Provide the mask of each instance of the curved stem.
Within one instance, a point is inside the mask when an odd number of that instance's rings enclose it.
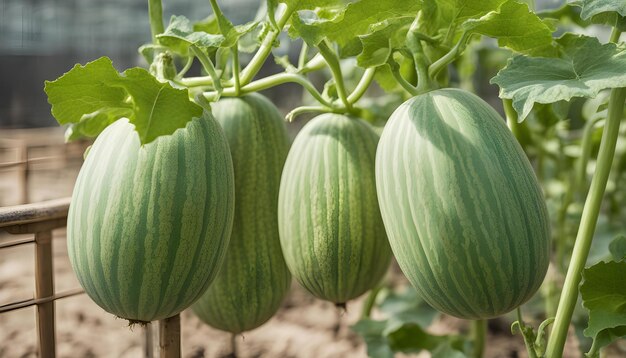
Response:
[[[156,36],[164,32],[164,28],[162,10],[162,5],[161,0],[149,0],[148,4],[149,10],[149,18],[151,31],[152,41],[154,44],[158,43],[158,40]]]
[[[308,48],[307,42],[303,41],[302,44],[298,60],[298,64],[297,67],[298,69],[302,69],[305,65],[307,60]]]
[[[278,74],[272,75],[250,83],[240,88],[239,93],[236,93],[234,89],[230,87],[224,89],[221,93],[221,95],[231,97],[241,95],[252,92],[255,92],[273,87],[285,83],[296,83],[302,86],[318,101],[323,105],[329,107],[333,107],[332,103],[323,98],[323,97],[317,90],[310,81],[309,81],[302,75],[290,73],[280,73]],[[215,96],[215,92],[206,92],[204,97],[212,98]]]
[[[179,72],[176,77],[179,80],[181,80],[191,67],[192,66],[194,57],[192,56],[188,56],[187,60],[184,66]]]
[[[326,62],[325,62],[323,57],[318,53],[302,67],[298,69],[298,73],[303,74],[321,69],[325,67],[326,66]]]
[[[596,358],[594,357],[599,357],[599,351],[600,349],[599,344],[599,340],[598,339],[594,339],[591,347],[589,351],[585,356],[585,357]]]
[[[372,289],[369,293],[363,305],[363,307],[361,313],[361,319],[371,318],[371,311],[372,311],[376,301],[376,299],[383,286],[382,285],[378,285]]]
[[[429,66],[428,60],[425,56],[420,36],[418,36],[418,16],[412,24],[407,34],[406,43],[412,55],[415,65],[418,78],[418,82],[417,89],[418,93],[424,93],[432,89],[433,87],[432,81],[428,70]]]
[[[404,89],[410,94],[416,97],[419,93],[417,89],[407,81],[403,78],[399,72],[398,68],[394,68],[394,66],[392,66],[391,70],[392,74],[400,86]]]
[[[610,93],[608,118],[604,129],[599,151],[596,170],[592,179],[590,190],[584,206],[581,220],[573,251],[572,256],[559,302],[552,334],[547,347],[547,357],[561,357],[563,352],[568,330],[573,312],[578,296],[578,286],[580,282],[584,266],[588,256],[603,196],[609,176],[619,132],[620,121],[623,113],[626,92],[626,88],[615,88]]]
[[[252,81],[252,80],[261,68],[263,64],[271,52],[274,42],[280,33],[278,30],[270,30],[265,37],[258,50],[248,64],[242,71],[240,80],[242,85],[244,86]],[[277,22],[277,28],[282,29],[293,12],[293,8],[287,7]]]
[[[285,117],[288,122],[293,122],[294,118],[302,114],[307,113],[329,113],[333,111],[327,107],[317,106],[301,106],[294,109],[288,113]]]
[[[473,347],[473,351],[472,358],[482,358],[484,353],[485,343],[487,331],[487,320],[473,320],[472,323],[472,333]]]
[[[519,325],[520,329],[520,333],[522,334],[526,348],[529,358],[537,358],[537,354],[536,354],[534,346],[534,342],[530,339],[527,333],[527,328],[523,320],[521,309],[520,305],[516,310],[517,317],[517,321]]]
[[[190,48],[194,54],[199,60],[204,68],[207,72],[211,78],[213,83],[212,84],[216,91],[219,93],[222,91],[221,83],[214,66],[212,62],[208,56],[201,50],[197,46],[193,45]]]
[[[347,100],[352,104],[356,103],[365,93],[369,87],[374,77],[376,70],[375,66],[371,68],[367,68],[364,73],[359,82],[353,91],[348,97]]]
[[[340,99],[347,109],[351,109],[351,104],[347,97],[347,95],[341,71],[339,60],[334,50],[331,49],[325,41],[321,41],[318,46],[320,53],[326,61],[331,71],[337,89],[337,93]]]
[[[461,54],[464,49],[466,44],[470,37],[467,32],[463,32],[459,40],[451,50],[442,57],[436,61],[430,66],[428,71],[430,78],[435,78],[440,71],[444,69],[447,65],[453,61]]]

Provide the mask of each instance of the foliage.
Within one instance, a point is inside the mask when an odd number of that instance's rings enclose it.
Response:
[[[234,24],[221,12],[217,0],[210,0],[211,16],[194,23],[181,15],[173,16],[167,25],[162,20],[160,0],[149,0],[152,42],[140,47],[149,69],[131,68],[119,73],[107,57],[77,66],[56,80],[46,82],[45,89],[56,120],[68,127],[67,138],[94,137],[121,118],[128,118],[144,147],[164,136],[168,138],[210,109],[212,103],[224,97],[237,97],[293,82],[307,91],[301,106],[291,109],[286,117],[290,120],[307,113],[333,113],[323,118],[360,118],[382,126],[402,102],[440,88],[461,87],[489,99],[491,88],[485,79],[498,86],[507,124],[531,163],[544,194],[552,234],[551,261],[553,271],[527,311],[545,322],[537,328],[525,323],[520,313],[515,326],[522,333],[530,356],[561,357],[570,324],[593,339],[593,343],[582,342],[581,347],[590,346],[588,354],[595,357],[600,349],[625,333],[622,308],[625,299],[608,280],[622,280],[625,233],[620,225],[626,218],[623,204],[626,199],[626,130],[619,128],[624,112],[626,77],[626,46],[619,41],[621,32],[626,30],[626,6],[623,0],[590,0],[562,1],[561,7],[536,13],[526,2],[514,0],[437,0],[433,1],[365,0],[268,0],[260,16],[245,24]],[[389,357],[395,353],[428,350],[435,356],[480,355],[484,334],[477,332],[472,340],[454,336],[434,336],[427,332],[432,310],[410,306],[423,303],[412,292],[389,293],[376,307],[386,316],[382,321],[365,318],[353,327],[367,342],[370,356]],[[371,222],[352,218],[349,205],[339,205],[337,209],[323,211],[306,228],[308,244],[316,247],[315,234],[331,228],[357,232]],[[341,202],[343,192],[308,172],[307,183],[318,180],[319,206],[330,208],[330,199]],[[376,195],[392,202],[402,200],[403,194],[390,189],[385,193],[365,192],[371,200],[361,208],[370,218],[377,207]],[[312,203],[301,200],[283,208],[283,225],[294,224],[289,215]],[[459,208],[434,196],[423,208],[444,211]],[[354,144],[347,157],[372,159],[373,149]],[[267,75],[258,75],[269,57],[285,70]],[[518,191],[520,173],[512,173],[502,192]],[[389,155],[384,164],[392,169],[408,164],[398,155]],[[337,277],[335,267],[355,268],[338,259],[321,268]],[[300,57],[274,54],[287,46],[300,46]],[[289,175],[283,177],[281,190],[302,184]],[[590,25],[600,25],[610,39],[592,36]],[[468,193],[480,193],[482,189],[470,180],[461,189]],[[484,270],[512,270],[520,267],[499,267],[495,261],[485,264]],[[510,151],[495,148],[490,158],[510,158]],[[345,297],[351,298],[373,285],[369,282]],[[192,77],[187,73],[199,64],[202,75]],[[458,163],[468,160],[468,152],[460,152]],[[349,130],[341,127],[334,134],[339,138]],[[517,209],[506,206],[498,210],[511,214]],[[344,175],[359,180],[368,179],[350,172]],[[481,201],[469,195],[463,205]],[[417,176],[410,167],[403,180]],[[310,136],[302,146],[313,143],[319,137]],[[588,314],[577,303],[581,297]],[[311,162],[297,163],[308,170]],[[350,218],[349,225],[337,218]]]

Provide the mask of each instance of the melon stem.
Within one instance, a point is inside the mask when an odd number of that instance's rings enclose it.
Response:
[[[487,320],[472,320],[471,332],[473,344],[473,348],[472,357],[475,358],[482,358],[483,356],[487,331]]]

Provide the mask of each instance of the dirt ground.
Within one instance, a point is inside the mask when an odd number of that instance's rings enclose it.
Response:
[[[276,316],[263,326],[237,338],[238,357],[292,357],[296,358],[355,357],[367,357],[366,348],[362,340],[348,328],[357,321],[363,298],[351,303],[347,313],[339,316],[334,305],[315,299],[294,282],[291,291]],[[144,357],[146,332],[141,327],[127,328],[127,322],[105,312],[83,294],[56,301],[56,323],[57,357]],[[34,291],[34,251],[32,245],[24,245],[0,251],[0,305],[31,298]],[[0,357],[36,357],[35,308],[25,308],[0,315]],[[190,312],[184,311],[181,317],[183,357],[227,357],[231,352],[230,334],[205,326]],[[71,189],[81,161],[66,161],[64,166],[41,167],[33,172],[29,180],[29,189],[32,202],[71,195]],[[490,330],[487,340],[485,357],[527,357],[521,336],[511,336],[507,323],[495,321],[490,323]],[[54,231],[54,256],[55,288],[57,292],[79,287],[69,264],[65,244],[65,229]],[[15,193],[19,178],[14,172],[0,172],[0,205],[14,204],[17,198]],[[432,333],[448,333],[466,329],[467,322],[446,317],[435,321],[429,329]],[[574,341],[568,347],[568,352],[577,352]],[[6,240],[9,235],[0,231],[0,241]],[[396,273],[395,281],[405,282],[400,273]],[[569,357],[577,357],[578,353],[568,353]],[[338,321],[340,325],[339,332],[335,334]],[[418,357],[428,357],[427,353],[421,353]]]

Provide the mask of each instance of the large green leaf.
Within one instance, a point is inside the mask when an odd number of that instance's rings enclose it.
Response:
[[[276,3],[282,3],[286,4],[289,9],[293,11],[305,10],[309,10],[342,4],[342,0],[268,0],[268,8],[273,8]]]
[[[530,112],[534,103],[551,103],[563,100],[569,100],[574,97],[594,97],[603,89],[611,88],[626,87],[626,49],[612,44],[601,44],[596,38],[567,34],[557,40],[561,51],[561,58],[540,58],[524,56],[515,57],[490,81],[500,86],[500,98],[513,99],[513,105],[519,116],[521,122]]]
[[[355,324],[351,328],[361,336],[367,345],[367,353],[369,357],[382,358],[394,358],[394,353],[383,333],[387,325],[387,321],[379,321],[368,319],[362,319]]]
[[[613,259],[617,261],[626,260],[626,235],[619,235],[613,239],[609,245],[609,249]]]
[[[361,0],[347,4],[341,8],[323,12],[318,11],[317,16],[312,18],[305,13],[292,17],[292,26],[289,32],[291,37],[301,37],[312,46],[317,45],[324,37],[336,42],[341,46],[345,46],[352,38],[370,33],[371,25],[384,21],[390,24],[397,18],[403,18],[407,16],[414,18],[422,4],[417,1],[393,0]]]
[[[581,16],[583,19],[587,19],[591,17],[602,13],[609,12],[614,12],[618,13],[622,16],[626,16],[626,1],[622,0],[580,0],[579,2],[582,6]]]
[[[48,101],[52,106],[52,114],[60,124],[74,124],[70,138],[80,135],[95,136],[109,124],[122,117],[126,117],[133,123],[142,143],[149,143],[159,136],[171,134],[177,129],[185,126],[192,118],[201,116],[202,108],[189,100],[187,89],[174,89],[169,83],[161,82],[143,68],[130,68],[120,75],[114,68],[110,59],[106,56],[82,66],[78,65],[55,81],[45,81],[45,91],[48,96]]]
[[[115,85],[118,80],[119,74],[113,66],[110,59],[103,57],[84,66],[77,64],[69,71],[55,81],[46,81],[44,90],[48,96],[48,101],[52,106],[52,114],[60,124],[76,123],[81,121],[83,115],[89,115],[97,111],[102,115],[110,114],[123,116],[132,113],[131,104],[126,101],[127,93],[123,88]]]
[[[496,11],[506,0],[439,0],[437,1],[425,1],[423,7],[423,14],[420,24],[420,31],[433,35],[439,34],[444,35],[451,41],[455,32],[464,21],[471,19],[476,19],[492,11]]]
[[[385,64],[388,60],[393,50],[404,46],[407,32],[409,27],[413,21],[413,17],[407,16],[405,17],[395,18],[391,21],[385,21],[371,26],[372,33],[367,34],[359,37],[363,48],[357,57],[357,64],[362,67],[376,67]]]
[[[188,54],[188,48],[192,45],[202,48],[220,47],[225,40],[225,37],[220,34],[211,34],[204,31],[195,31],[194,26],[185,16],[172,16],[168,26],[163,33],[157,36],[161,44],[167,46],[176,52],[186,55]]]
[[[534,13],[530,11],[527,5],[510,0],[505,3],[496,11],[492,11],[478,19],[470,19],[463,23],[462,28],[472,33],[477,33],[498,39],[499,46],[507,47],[517,52],[533,56],[543,56],[550,57],[558,55],[556,49],[553,45],[552,33],[552,29]]]
[[[619,337],[626,336],[626,274],[626,261],[616,262],[601,262],[583,271],[584,281],[580,288],[584,307],[589,311],[589,323],[583,334],[594,339],[599,347],[606,346]]]

